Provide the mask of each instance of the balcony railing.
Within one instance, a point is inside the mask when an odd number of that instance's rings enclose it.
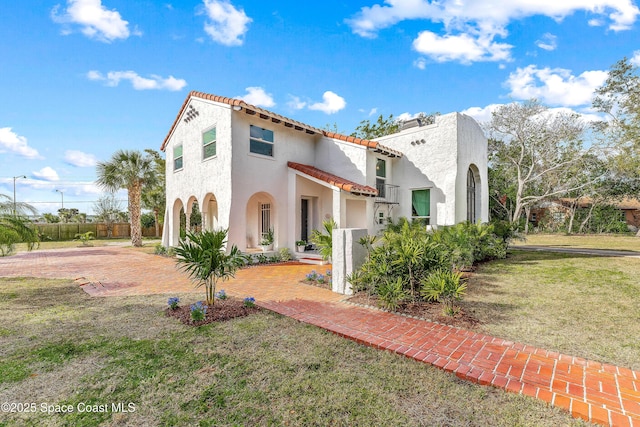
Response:
[[[376,203],[389,204],[399,204],[398,194],[398,190],[399,186],[395,185],[385,184],[379,184],[375,186],[378,191],[378,195],[376,198]]]

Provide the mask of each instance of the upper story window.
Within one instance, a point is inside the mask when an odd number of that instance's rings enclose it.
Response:
[[[385,186],[386,182],[386,161],[383,159],[377,159],[376,164],[376,188],[378,191],[378,197],[385,198],[386,196]]]
[[[181,145],[177,145],[179,146],[174,147],[173,151],[174,167],[174,171],[178,170],[183,168],[183,146]]]
[[[251,125],[250,128],[250,152],[262,155],[269,156],[273,157],[274,137],[274,133],[270,130]]]
[[[203,139],[202,137],[203,145],[203,160],[212,157],[216,156],[216,127],[207,131],[203,133]]]

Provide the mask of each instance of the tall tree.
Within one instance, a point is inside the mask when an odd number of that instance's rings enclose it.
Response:
[[[128,190],[128,210],[130,215],[131,235],[132,245],[137,247],[142,246],[142,238],[140,218],[141,210],[141,196],[143,185],[153,185],[157,179],[152,159],[139,151],[129,150],[119,150],[115,152],[110,160],[106,162],[99,162],[97,166],[97,184],[101,187],[112,193],[122,188]]]
[[[394,117],[391,113],[386,119],[381,114],[374,123],[367,119],[360,122],[360,123],[351,135],[352,136],[364,139],[373,139],[392,134],[400,131],[401,120]],[[419,113],[416,118],[420,121],[422,125],[434,124],[436,116],[441,114],[437,112],[432,114]]]
[[[567,178],[573,167],[583,161],[584,153],[582,139],[584,126],[578,115],[551,112],[536,100],[530,100],[523,103],[513,103],[501,106],[493,112],[491,121],[486,125],[490,135],[489,146],[491,166],[508,175],[508,180],[515,183],[514,203],[511,222],[518,222],[523,212],[533,204],[550,197],[562,195],[585,184],[571,185]]]
[[[145,153],[153,160],[154,167],[157,179],[155,185],[148,185],[143,188],[142,193],[142,206],[146,209],[153,211],[155,226],[155,236],[159,238],[159,228],[164,219],[163,217],[165,212],[166,200],[165,184],[166,180],[165,174],[166,162],[159,152],[151,149],[145,149]]]
[[[597,128],[605,138],[610,150],[610,170],[617,183],[614,189],[620,196],[629,196],[640,198],[640,70],[638,66],[631,63],[629,59],[625,57],[611,67],[608,77],[603,86],[596,90],[596,95],[593,102],[594,109],[607,114],[608,120],[598,123]],[[640,238],[640,229],[636,235]]]
[[[122,209],[120,202],[116,199],[115,195],[112,193],[101,197],[94,203],[93,208],[97,221],[104,223],[107,229],[107,237],[111,239],[113,231],[114,223],[120,220],[120,216]]]

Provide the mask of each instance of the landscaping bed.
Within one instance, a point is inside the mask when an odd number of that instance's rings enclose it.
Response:
[[[401,303],[397,309],[393,311],[394,313],[426,320],[465,329],[476,329],[480,322],[473,313],[462,307],[458,313],[453,316],[444,315],[442,305],[438,303],[433,303],[421,301],[415,302],[407,302]],[[364,292],[360,292],[348,299],[349,303],[356,304],[361,306],[377,308],[379,306],[377,296],[370,296]]]
[[[175,309],[167,308],[165,312],[167,316],[176,318],[185,324],[193,326],[199,326],[215,322],[221,322],[240,317],[244,317],[257,312],[260,310],[257,306],[247,307],[242,300],[229,297],[225,299],[217,299],[214,306],[208,306],[203,320],[199,321],[193,321],[191,317],[191,309],[190,305],[181,306]]]

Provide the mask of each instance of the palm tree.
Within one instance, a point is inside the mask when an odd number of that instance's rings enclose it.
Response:
[[[34,227],[26,216],[26,212],[37,213],[36,209],[25,203],[16,203],[14,212],[14,205],[12,199],[8,196],[0,194],[0,256],[8,255],[13,252],[15,243],[23,242],[27,244],[27,249],[30,250],[37,246],[39,241],[38,230]]]
[[[97,172],[98,178],[95,182],[100,186],[108,191],[113,192],[123,188],[128,190],[128,205],[130,217],[132,245],[137,247],[142,246],[142,238],[140,217],[141,211],[141,194],[143,185],[153,185],[157,179],[156,170],[154,167],[152,158],[145,156],[141,151],[127,150],[118,150],[113,155],[110,161],[104,162],[99,162],[97,166]]]
[[[213,306],[214,302],[217,283],[220,279],[224,280],[234,277],[236,270],[245,264],[246,258],[234,244],[229,253],[225,251],[228,229],[213,231],[209,230],[197,233],[187,232],[186,239],[180,241],[175,251],[177,257],[176,261],[182,270],[188,273],[191,279],[196,283],[196,287],[205,286],[206,292],[206,302],[207,306]]]

